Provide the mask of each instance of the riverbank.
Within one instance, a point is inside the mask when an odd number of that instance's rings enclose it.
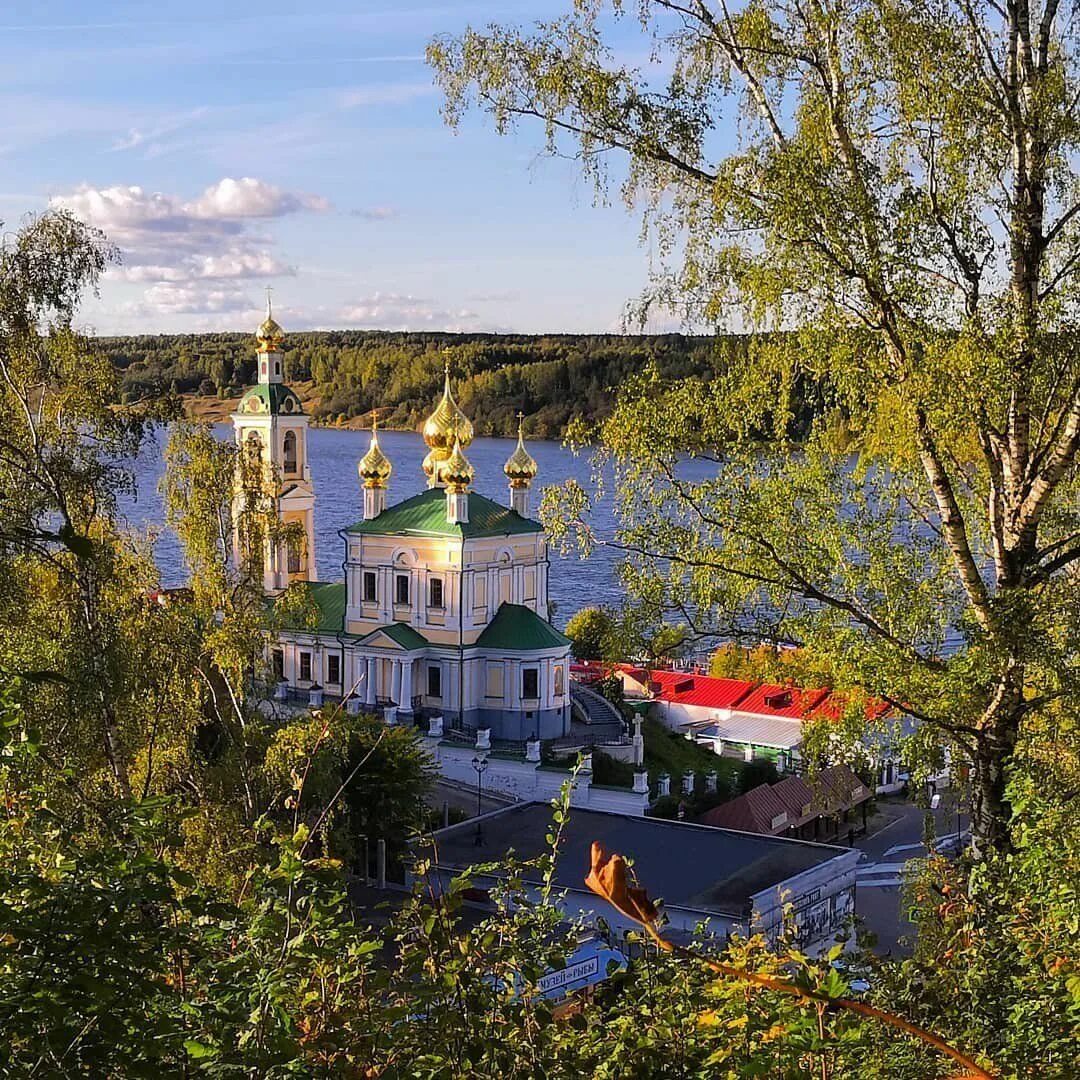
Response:
[[[213,423],[227,423],[236,408],[241,394],[224,398],[214,395],[203,395],[196,393],[185,393],[180,396],[185,415],[191,419]],[[313,416],[321,400],[312,381],[289,382],[290,387],[300,399],[308,415]],[[345,430],[367,430],[370,426],[370,414],[347,419],[341,418],[328,423],[312,419],[313,426]]]
[[[203,395],[196,393],[183,393],[179,395],[185,415],[190,419],[214,424],[228,423],[237,406],[241,394],[224,398],[214,395]],[[315,411],[322,399],[313,381],[289,382],[290,387],[300,399],[306,413],[312,417],[311,426],[333,430],[354,431],[368,431],[371,426],[371,413],[348,418],[341,415],[330,421],[315,418]],[[562,436],[550,439],[535,435],[528,435],[528,442],[549,442],[561,446]],[[380,431],[406,431],[415,432],[419,428],[406,428],[393,425],[380,426]],[[512,438],[512,435],[495,435],[494,438]]]

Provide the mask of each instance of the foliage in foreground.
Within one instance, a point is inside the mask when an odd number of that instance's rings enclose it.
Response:
[[[88,835],[48,807],[38,790],[20,788],[17,777],[36,750],[8,712],[0,843],[0,1023],[6,1035],[0,1058],[4,1075],[187,1075],[452,1077],[625,1076],[925,1077],[942,1074],[938,1056],[914,1043],[889,1041],[874,1024],[828,1004],[848,993],[846,979],[828,962],[769,950],[760,938],[711,950],[727,966],[752,973],[764,989],[713,974],[697,960],[687,963],[645,941],[629,972],[614,975],[589,1008],[561,1017],[534,989],[544,971],[564,966],[577,938],[550,901],[553,861],[501,867],[505,883],[493,892],[495,910],[482,915],[462,905],[472,877],[456,879],[441,898],[425,894],[427,864],[416,865],[420,885],[382,925],[351,909],[339,864],[312,854],[311,833],[301,824],[293,833],[260,821],[254,840],[264,853],[237,900],[208,887],[175,863],[175,843],[156,799],[114,814],[107,836]],[[565,798],[553,813],[552,852],[566,811]],[[806,994],[769,989],[793,980]]]

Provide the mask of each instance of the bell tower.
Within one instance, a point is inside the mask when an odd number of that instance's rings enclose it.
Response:
[[[257,383],[245,392],[232,416],[236,443],[241,452],[259,460],[266,483],[273,494],[279,519],[286,524],[299,524],[299,542],[268,545],[264,558],[263,587],[267,593],[281,592],[293,581],[316,581],[314,518],[315,495],[308,462],[307,439],[309,420],[298,397],[284,382],[283,329],[273,318],[268,289],[266,318],[256,331]],[[234,555],[239,559],[240,537],[234,534]]]

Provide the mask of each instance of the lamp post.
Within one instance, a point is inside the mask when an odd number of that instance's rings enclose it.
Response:
[[[478,755],[472,759],[472,766],[477,776],[477,822],[474,843],[479,848],[483,842],[483,837],[481,820],[482,777],[489,764],[486,756]]]

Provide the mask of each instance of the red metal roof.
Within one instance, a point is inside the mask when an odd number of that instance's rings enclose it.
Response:
[[[762,684],[740,699],[737,706],[739,711],[765,716],[782,717],[798,720],[808,716],[825,700],[829,693],[826,689],[814,689],[804,690],[797,687],[774,684]]]
[[[808,718],[815,720],[823,720],[836,721],[841,719],[847,706],[848,699],[846,695],[838,693],[832,693],[814,708]],[[887,702],[874,698],[866,700],[864,711],[866,720],[877,719],[887,713],[891,708]]]
[[[699,675],[690,673],[662,670],[654,670],[649,673],[649,688],[662,700],[674,703],[712,708],[733,708],[754,689],[755,684],[747,681]]]

